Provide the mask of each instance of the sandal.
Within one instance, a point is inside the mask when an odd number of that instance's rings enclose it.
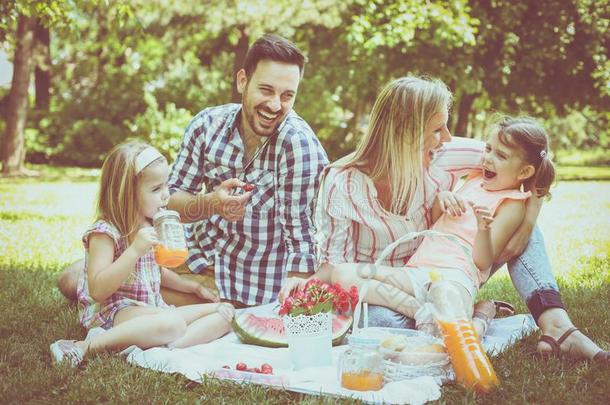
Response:
[[[538,351],[543,356],[554,356],[560,358],[565,357],[570,353],[563,353],[560,347],[563,342],[573,333],[580,330],[576,327],[572,327],[567,330],[556,340],[552,337],[548,335],[542,335],[539,340],[549,345],[551,348],[550,352],[548,351]],[[605,364],[610,365],[610,351],[605,351],[601,350],[595,354],[591,360],[596,363]]]
[[[511,316],[515,314],[515,309],[513,305],[507,302],[499,300],[489,300],[495,305],[496,309],[496,316]]]

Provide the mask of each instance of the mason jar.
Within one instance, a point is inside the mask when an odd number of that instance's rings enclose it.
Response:
[[[339,360],[339,375],[341,386],[347,389],[361,391],[375,391],[379,390],[383,387],[384,373],[384,361],[382,356],[378,350],[379,344],[379,339],[362,337],[357,335],[351,335],[348,340],[349,346],[347,350],[342,354]]]
[[[161,210],[153,216],[153,225],[158,236],[158,245],[154,247],[155,260],[161,266],[169,268],[174,268],[184,263],[188,256],[188,251],[183,226],[178,212],[170,210]]]

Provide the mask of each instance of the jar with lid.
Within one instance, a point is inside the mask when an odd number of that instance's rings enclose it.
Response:
[[[379,390],[383,387],[384,367],[384,361],[382,355],[378,352],[379,343],[378,339],[364,337],[356,335],[351,335],[348,340],[349,344],[348,348],[341,356],[339,362],[339,376],[342,387],[347,389],[361,391],[374,391]]]
[[[153,216],[153,225],[158,236],[158,245],[155,246],[154,250],[156,262],[161,266],[171,268],[177,267],[186,261],[188,253],[183,225],[180,221],[180,217],[178,212],[170,210],[161,210]]]

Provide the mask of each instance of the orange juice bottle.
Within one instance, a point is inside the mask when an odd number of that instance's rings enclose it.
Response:
[[[170,268],[176,267],[185,262],[188,256],[188,251],[183,227],[180,221],[180,217],[178,212],[169,210],[163,210],[154,215],[153,220],[153,224],[158,236],[159,244],[155,246],[154,250],[155,256],[155,260],[159,265]]]
[[[494,389],[498,384],[498,380],[493,367],[480,342],[476,334],[472,321],[467,319],[460,319],[453,321],[437,321],[441,330],[446,348],[448,353],[458,382],[467,387],[472,388],[481,393],[487,393]]]
[[[435,296],[432,301],[433,313],[442,334],[446,348],[458,382],[481,393],[487,393],[494,389],[499,383],[493,367],[483,348],[474,328],[472,320],[467,316],[459,293],[452,284],[447,282],[437,283],[433,282],[427,296]]]

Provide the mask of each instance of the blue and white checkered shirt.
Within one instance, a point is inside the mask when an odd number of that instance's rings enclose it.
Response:
[[[180,190],[195,194],[201,192],[204,186],[207,193],[214,190],[222,181],[240,176],[244,181],[255,185],[243,219],[232,223],[216,214],[205,220],[186,225],[189,254],[187,263],[191,271],[197,273],[214,263],[216,285],[222,298],[235,300],[249,305],[267,303],[275,299],[288,271],[314,272],[316,260],[312,206],[319,184],[319,175],[328,162],[326,154],[309,125],[292,110],[278,129],[278,133],[261,152],[243,176],[244,160],[244,146],[238,131],[241,104],[228,104],[205,109],[196,115],[186,129],[182,145],[171,172],[169,180],[170,193]]]

